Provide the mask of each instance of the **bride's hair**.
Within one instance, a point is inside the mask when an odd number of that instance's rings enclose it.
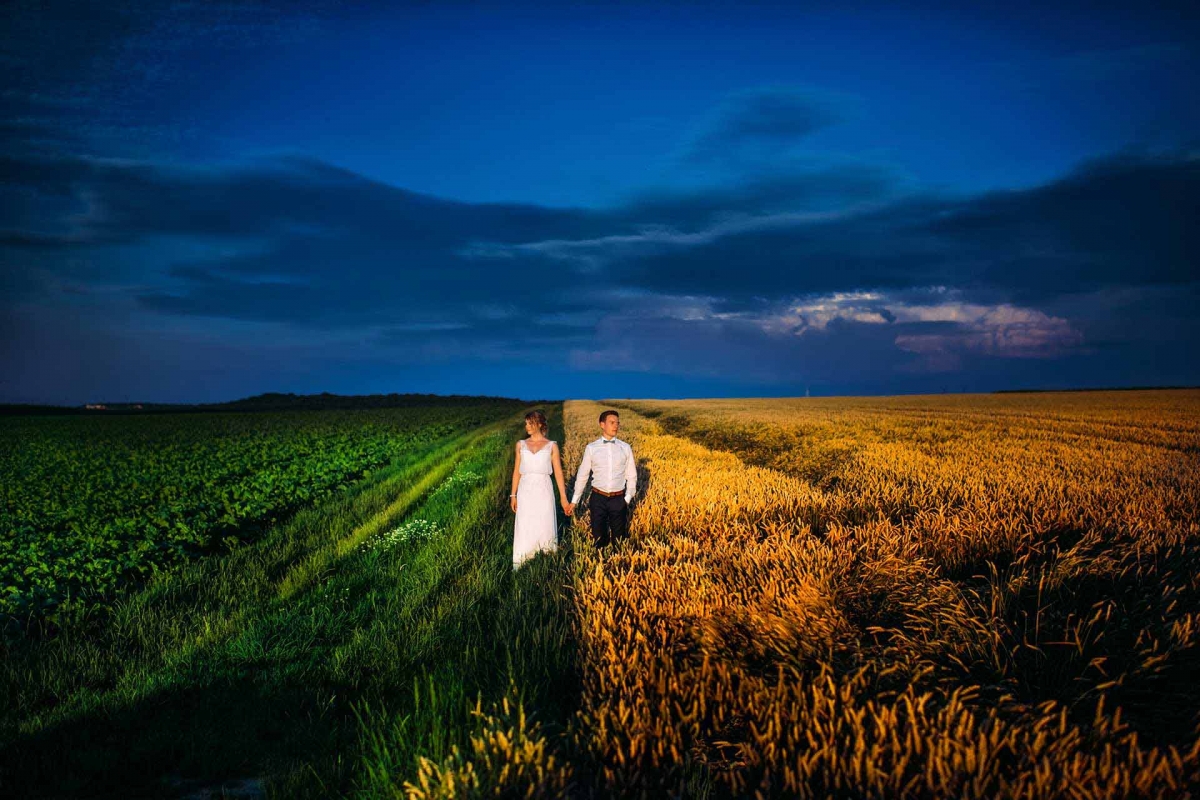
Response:
[[[543,434],[546,435],[548,428],[548,423],[546,417],[542,411],[538,410],[534,410],[525,415],[525,420],[533,420]]]

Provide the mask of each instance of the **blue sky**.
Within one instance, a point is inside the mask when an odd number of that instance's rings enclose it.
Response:
[[[1077,6],[825,4],[485,4],[16,3],[4,6],[0,48],[0,402],[216,401],[269,391],[482,393],[538,398],[941,392],[1008,388],[1200,383],[1197,269],[1200,107],[1187,91],[1200,80],[1197,15],[1145,3],[1100,12]]]

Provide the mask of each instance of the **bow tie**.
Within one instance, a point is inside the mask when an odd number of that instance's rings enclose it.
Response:
[[[602,442],[607,444],[608,443],[613,443],[614,440],[615,442],[615,439],[602,439]]]

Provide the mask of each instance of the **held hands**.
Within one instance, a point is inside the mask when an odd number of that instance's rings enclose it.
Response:
[[[569,502],[564,499],[561,500],[561,505],[566,514],[569,516],[573,514],[576,504]],[[510,506],[513,512],[516,512],[517,508],[517,498],[515,495],[510,497]]]

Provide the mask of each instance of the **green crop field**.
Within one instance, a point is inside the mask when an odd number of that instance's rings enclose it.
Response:
[[[251,536],[254,523],[269,523],[288,510],[316,500],[400,456],[476,426],[505,408],[492,404],[473,406],[433,406],[386,410],[95,417],[0,417],[0,528],[6,534],[0,541],[0,617],[11,625],[47,619],[55,623],[68,613],[87,614],[123,585],[222,545],[230,547]]]

